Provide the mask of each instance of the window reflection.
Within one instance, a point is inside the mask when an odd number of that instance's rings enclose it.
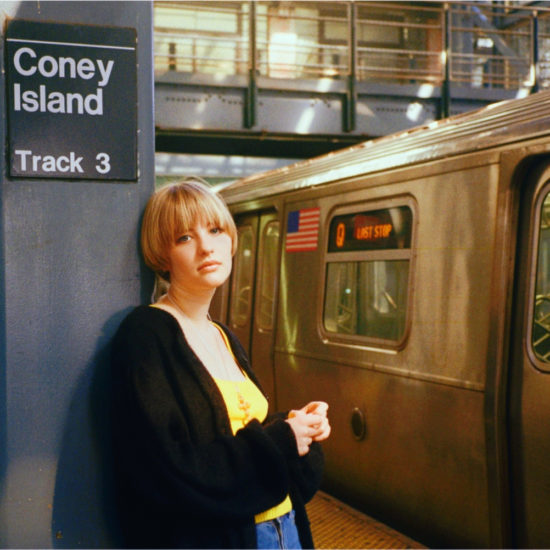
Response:
[[[235,326],[246,326],[250,315],[254,272],[254,233],[251,225],[239,227],[239,233],[238,248],[235,256],[231,311],[230,316],[231,324]]]
[[[542,203],[540,220],[537,268],[534,314],[532,332],[532,342],[533,350],[537,358],[546,363],[550,363],[550,192]]]
[[[327,331],[336,333],[365,336],[372,338],[396,341],[401,340],[404,335],[406,323],[407,297],[409,260],[393,260],[391,261],[342,262],[329,263],[327,269],[327,277],[324,322]]]
[[[267,224],[262,235],[262,263],[260,279],[260,294],[256,321],[258,326],[261,330],[268,331],[273,329],[274,310],[275,302],[275,283],[277,279],[278,259],[279,225],[279,221],[272,221]]]

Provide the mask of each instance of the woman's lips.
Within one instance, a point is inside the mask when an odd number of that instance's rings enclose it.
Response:
[[[204,272],[204,271],[209,272],[217,270],[220,265],[221,265],[221,262],[215,261],[209,261],[203,263],[199,265],[198,270]]]

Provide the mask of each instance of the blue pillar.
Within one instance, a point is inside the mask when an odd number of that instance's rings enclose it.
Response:
[[[146,300],[150,282],[139,259],[138,228],[143,207],[154,186],[154,161],[152,3],[148,2],[3,2],[0,16],[3,30],[7,17],[34,21],[135,28],[137,33],[138,175],[137,182],[10,178],[5,153],[0,158],[0,548],[87,548],[116,547],[118,542],[109,464],[109,379],[108,364],[109,342],[120,321],[131,307]],[[4,75],[4,39],[2,35],[0,87],[0,132],[6,144],[8,128]]]

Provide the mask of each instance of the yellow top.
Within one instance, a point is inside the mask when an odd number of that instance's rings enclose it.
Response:
[[[244,380],[236,381],[226,380],[215,378],[214,379],[224,399],[231,425],[234,434],[253,418],[261,422],[266,419],[268,408],[268,402],[256,385],[243,373],[245,376]],[[292,505],[289,495],[277,506],[255,516],[255,522],[258,523],[279,517],[291,511]],[[219,326],[213,323],[221,334],[226,346],[233,356],[229,342],[225,333]]]

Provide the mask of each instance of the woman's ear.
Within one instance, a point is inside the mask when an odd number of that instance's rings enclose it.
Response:
[[[152,296],[152,303],[157,302],[163,295],[167,293],[169,287],[169,283],[168,279],[164,277],[164,274],[156,273],[155,274],[154,286]]]

